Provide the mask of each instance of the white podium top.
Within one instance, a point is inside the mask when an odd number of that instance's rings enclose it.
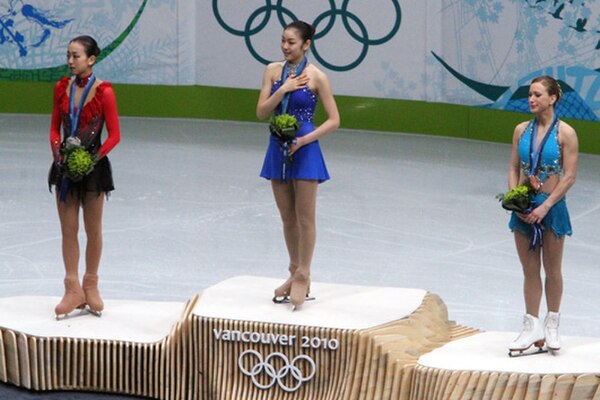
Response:
[[[460,370],[509,372],[534,374],[580,374],[591,373],[595,374],[600,372],[600,338],[593,338],[561,336],[562,349],[555,355],[548,353],[517,357],[508,357],[508,344],[517,337],[517,333],[509,332],[485,332],[451,342],[420,357],[418,364],[423,366],[448,370]]]
[[[32,336],[49,337],[81,338],[105,340],[127,341],[143,343],[153,343],[161,340],[169,334],[174,324],[180,321],[184,308],[184,303],[166,302],[150,302],[127,300],[105,300],[105,310],[100,318],[90,314],[82,314],[77,310],[71,313],[69,317],[56,321],[53,308],[60,302],[60,297],[27,296],[0,298],[0,327],[6,328]]]
[[[316,301],[306,301],[300,309],[293,312],[291,304],[274,304],[271,300],[274,288],[282,284],[285,280],[252,276],[239,276],[221,282],[204,290],[193,312],[197,316],[238,320],[342,329],[366,329],[403,318],[413,313],[422,303],[427,291],[420,289],[414,289],[383,287],[373,287],[312,282],[311,287],[311,295],[316,297]]]

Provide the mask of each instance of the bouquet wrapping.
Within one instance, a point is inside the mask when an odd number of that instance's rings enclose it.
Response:
[[[276,116],[272,116],[269,122],[269,129],[271,134],[279,138],[285,142],[290,142],[295,140],[297,131],[301,125],[295,117],[289,114],[281,114]]]
[[[69,137],[66,142],[65,145],[61,151],[62,156],[63,174],[65,177],[73,182],[79,182],[87,175],[93,171],[96,161],[95,157],[82,146],[79,138],[75,137]]]
[[[496,196],[501,203],[502,207],[507,210],[516,212],[525,213],[531,206],[531,202],[533,194],[531,188],[526,185],[519,185],[510,190],[505,193],[501,193]]]
[[[504,209],[525,214],[529,214],[534,209],[536,205],[533,199],[534,193],[531,187],[527,185],[519,185],[510,190],[505,193],[501,193],[496,196],[501,203]],[[532,234],[529,249],[534,251],[538,246],[543,248],[543,227],[539,222],[532,224]]]

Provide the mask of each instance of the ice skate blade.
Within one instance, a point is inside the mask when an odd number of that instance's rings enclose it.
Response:
[[[101,317],[102,315],[102,311],[97,311],[92,309],[87,305],[79,307],[78,308],[70,313],[58,315],[56,315],[56,319],[57,321],[78,317],[83,316],[89,314],[90,314],[97,317]],[[79,312],[74,314],[71,314],[78,310],[79,310]]]
[[[97,311],[89,307],[89,306],[90,305],[86,306],[85,311],[97,317],[101,317],[102,315],[102,311]]]
[[[289,296],[285,295],[287,296],[274,296],[272,299],[273,303],[278,304],[282,304],[289,303]]]
[[[554,356],[558,356],[559,354],[560,348],[547,348],[547,352],[548,351],[550,355]]]
[[[508,355],[512,358],[541,354],[547,353],[550,351],[549,350],[542,347],[537,347],[537,350],[529,351],[528,350],[532,347],[530,346],[529,348],[520,350],[509,350]]]
[[[272,299],[273,303],[278,304],[289,304],[291,301],[289,297],[290,296],[274,296]],[[305,298],[305,301],[312,301],[316,300],[316,297],[312,296],[311,296],[307,294]]]
[[[84,315],[86,312],[86,308],[84,304],[83,306],[79,306],[74,310],[69,313],[63,314],[59,314],[55,315],[56,320],[58,321],[73,318]],[[73,314],[71,314],[78,310],[79,310],[79,313]]]

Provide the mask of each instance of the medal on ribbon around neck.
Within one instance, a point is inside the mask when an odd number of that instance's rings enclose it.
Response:
[[[542,154],[545,145],[551,133],[554,129],[558,122],[557,116],[555,115],[552,122],[549,126],[542,140],[537,149],[535,149],[535,143],[537,142],[538,126],[538,122],[536,119],[531,127],[532,131],[530,138],[530,149],[529,153],[530,169],[528,175],[530,187],[537,192],[542,188],[543,184],[538,174],[539,167],[541,162]]]
[[[87,97],[95,81],[95,76],[91,74],[85,85],[77,107],[75,110],[75,91],[77,83],[76,77],[71,84],[69,103],[69,116],[71,124],[71,131],[69,136],[65,139],[65,143],[60,152],[62,158],[63,176],[60,187],[60,200],[64,202],[66,201],[70,185],[72,183],[80,182],[86,176],[92,172],[97,161],[95,157],[86,149],[91,136],[85,138],[78,135],[79,119]]]
[[[93,72],[88,78],[86,83],[78,105],[77,109],[75,109],[75,98],[76,77],[71,85],[69,104],[69,114],[71,122],[71,136],[76,136],[80,113],[85,103],[85,101],[90,91],[93,86],[96,79]]]

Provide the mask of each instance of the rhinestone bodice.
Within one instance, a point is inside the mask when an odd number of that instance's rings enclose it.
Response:
[[[561,148],[558,139],[558,132],[559,122],[553,128],[547,141],[542,150],[538,171],[539,178],[543,183],[549,175],[558,174],[563,171],[562,165]],[[526,128],[519,141],[519,149],[518,147],[521,169],[528,176],[530,169],[530,143],[533,132],[534,119]]]
[[[306,86],[297,90],[296,90],[291,93],[288,105],[287,113],[296,117],[300,121],[313,122],[313,119],[317,103],[317,96]],[[272,89],[271,93],[275,92],[281,85],[282,81],[276,81]],[[275,111],[275,114],[280,114],[281,112],[280,104]]]

